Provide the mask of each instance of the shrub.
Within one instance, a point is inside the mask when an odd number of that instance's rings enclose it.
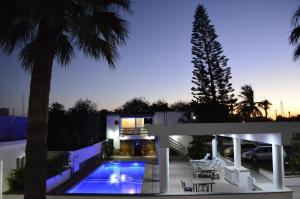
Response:
[[[102,145],[102,149],[104,158],[109,158],[113,155],[114,149],[113,143],[113,139],[108,139],[108,140],[103,142]]]
[[[9,187],[9,192],[18,193],[23,193],[24,189],[25,173],[25,168],[17,168],[19,169],[14,169],[12,170],[7,178],[8,183]]]
[[[69,156],[69,152],[64,152],[66,153],[63,153],[47,159],[47,179],[48,179],[61,173],[68,167]],[[25,168],[20,168],[16,169],[12,169],[7,179],[9,187],[9,193],[23,193],[24,191],[25,177]]]

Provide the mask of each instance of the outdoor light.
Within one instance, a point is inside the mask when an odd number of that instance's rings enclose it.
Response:
[[[122,174],[120,178],[123,183],[126,179],[126,175],[124,174]]]
[[[191,117],[194,119],[192,120],[196,120],[196,116]]]

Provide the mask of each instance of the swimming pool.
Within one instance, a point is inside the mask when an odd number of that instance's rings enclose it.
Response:
[[[103,164],[88,176],[66,192],[67,193],[78,194],[82,193],[103,194],[109,193],[110,194],[130,194],[141,193],[142,185],[144,174],[145,162],[108,162]]]

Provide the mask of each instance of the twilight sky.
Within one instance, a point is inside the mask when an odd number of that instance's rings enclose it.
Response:
[[[288,39],[291,29],[290,23],[292,15],[299,5],[298,0],[228,0],[224,1],[216,0],[135,0],[133,7],[134,15],[126,17],[130,23],[130,38],[125,46],[120,48],[120,58],[116,70],[112,70],[103,62],[97,62],[84,56],[79,52],[68,68],[62,68],[55,63],[53,69],[50,103],[57,101],[69,107],[73,105],[76,100],[87,98],[97,103],[99,109],[105,108],[112,109],[121,105],[126,101],[135,97],[144,97],[151,102],[161,98],[170,103],[180,100],[188,101],[192,98],[190,92],[193,67],[191,63],[191,46],[190,41],[194,11],[199,3],[204,4],[214,25],[225,54],[229,59],[228,65],[232,68],[232,82],[237,95],[244,83],[251,84],[254,90],[256,101],[267,99],[273,103],[269,114],[273,115],[276,108],[280,114],[280,101],[283,100],[285,115],[290,111],[292,115],[300,113],[300,62],[295,63],[292,59],[293,47],[289,45]],[[30,75],[21,68],[18,59],[18,50],[8,57],[0,53],[0,107],[15,108],[16,114],[21,114],[22,94],[24,94],[27,107],[29,92]]]

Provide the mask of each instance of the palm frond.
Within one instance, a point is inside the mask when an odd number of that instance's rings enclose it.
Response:
[[[294,14],[291,22],[291,24],[294,26],[298,26],[299,22],[300,14],[300,5]]]
[[[300,57],[300,44],[299,44],[294,51],[293,56],[293,60],[295,61],[299,59]]]
[[[72,59],[75,55],[72,44],[69,40],[67,36],[62,34],[58,36],[56,44],[56,49],[55,56],[57,60],[60,64],[64,66],[68,65],[71,61]]]
[[[294,45],[297,44],[300,38],[300,26],[299,26],[295,28],[294,28],[290,35],[289,39],[290,43],[290,44]]]

